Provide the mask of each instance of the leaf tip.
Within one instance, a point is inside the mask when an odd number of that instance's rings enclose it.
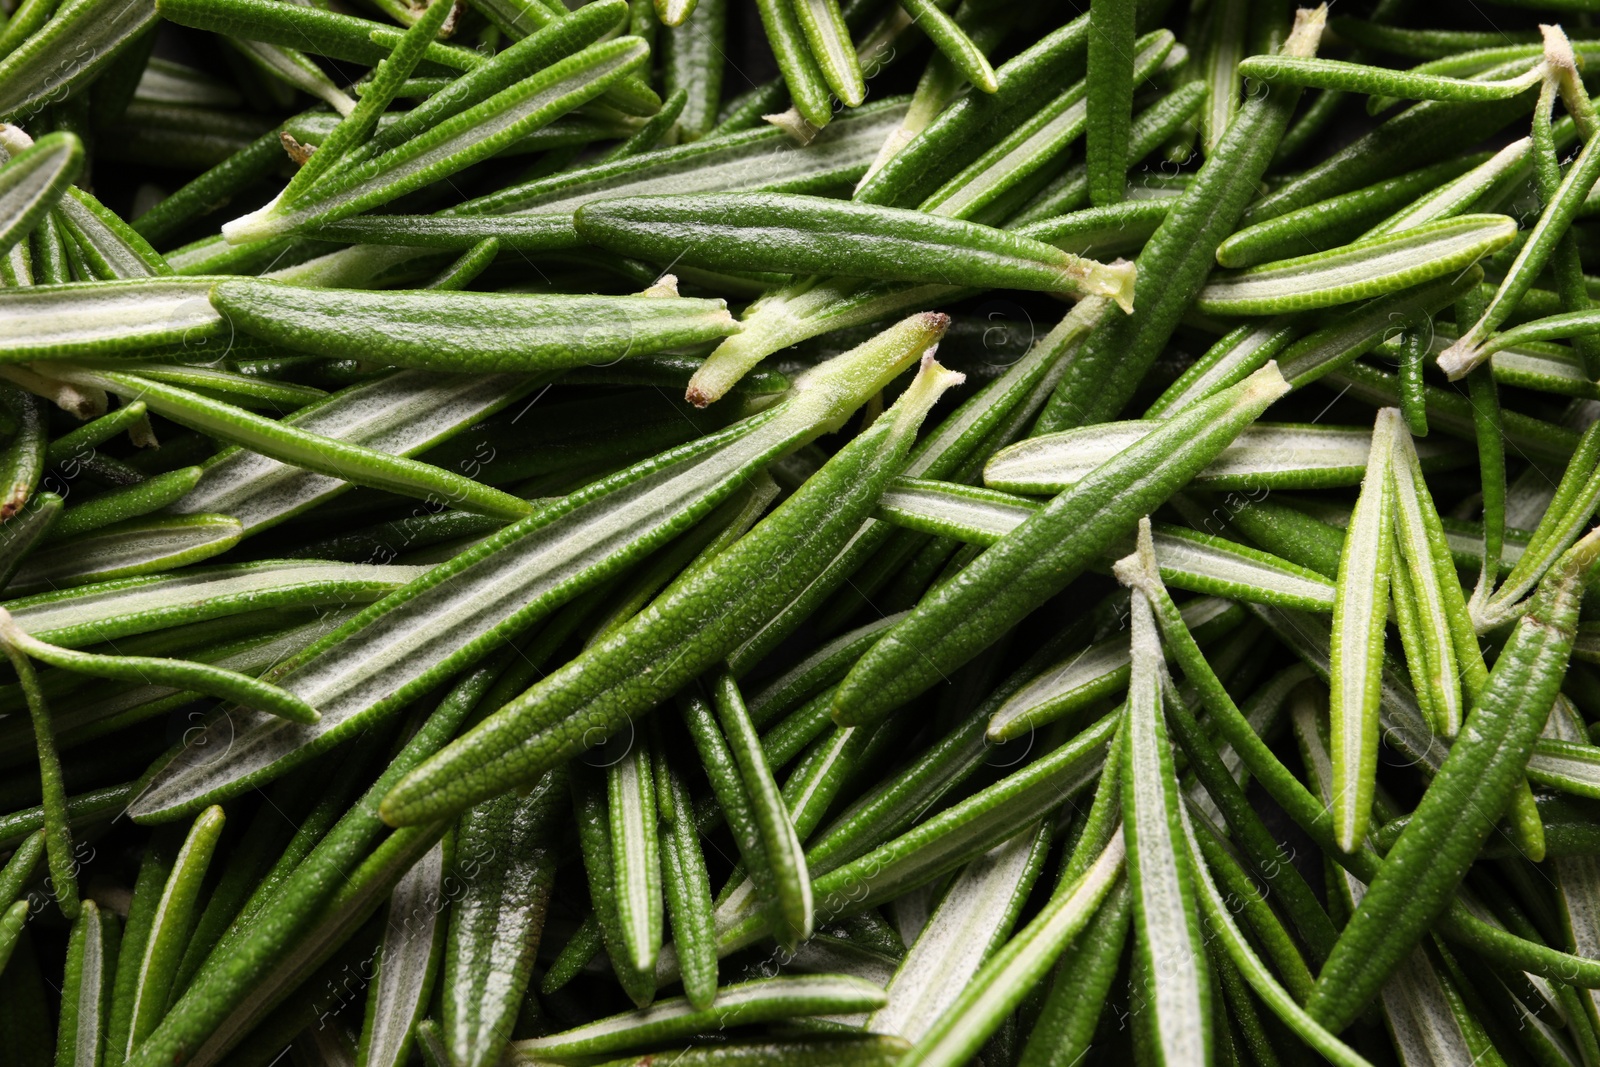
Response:
[[[1313,8],[1297,8],[1292,29],[1280,51],[1281,55],[1305,58],[1314,57],[1320,44],[1321,36],[1325,28],[1329,6],[1325,3]]]
[[[1293,387],[1291,382],[1285,378],[1276,360],[1270,360],[1252,374],[1241,384],[1248,386],[1251,392],[1258,396],[1266,395],[1270,402],[1290,392]]]
[[[1125,314],[1131,314],[1134,309],[1135,290],[1137,271],[1135,263],[1119,259],[1110,264],[1094,264],[1088,275],[1091,291],[1096,295],[1108,297],[1114,301]]]
[[[762,116],[763,120],[783,131],[792,141],[803,147],[809,145],[821,130],[807,120],[794,107],[786,111]]]
[[[1468,336],[1451,343],[1437,358],[1437,365],[1450,381],[1460,380],[1483,362],[1486,357],[1480,346],[1472,344]]]
[[[1559,24],[1539,24],[1539,29],[1542,37],[1544,62],[1556,71],[1565,71],[1576,72],[1580,65],[1566,34]]]

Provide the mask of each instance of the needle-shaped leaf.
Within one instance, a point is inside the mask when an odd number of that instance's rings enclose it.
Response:
[[[1543,73],[1535,63],[1526,73],[1500,80],[1472,80],[1420,73],[1315,57],[1271,56],[1251,56],[1239,64],[1240,75],[1273,83],[1283,83],[1371,95],[1380,95],[1417,100],[1438,100],[1464,102],[1504,99],[1528,91],[1537,85]]]
[[[68,798],[67,809],[70,822],[84,827],[102,825],[116,818],[134,792],[134,783],[128,782],[88,791]],[[45,822],[42,804],[6,816],[0,838],[8,848],[20,845],[30,836],[41,831]]]
[[[685,92],[686,100],[677,122],[679,141],[692,142],[706,137],[717,123],[723,98],[724,68],[723,50],[727,37],[728,6],[725,0],[708,0],[702,8],[696,0],[657,0],[657,12],[667,30],[661,47],[663,88],[669,96],[679,91]]]
[[[31,0],[31,2],[18,5],[0,35],[0,55],[9,54],[20,44],[33,35],[55,14],[59,4],[53,0]]]
[[[383,111],[387,109],[401,85],[411,74],[453,9],[453,0],[430,0],[420,18],[408,28],[391,54],[378,64],[357,105],[318,146],[317,151],[302,163],[281,195],[281,204],[292,205],[313,189],[318,179],[339,165],[354,147],[369,140]]]
[[[1064,879],[1041,912],[984,966],[952,1006],[901,1062],[919,1067],[965,1064],[1068,945],[1096,916],[1102,903],[1120,882],[1126,857],[1123,835],[1120,827],[1093,862],[1072,879]]]
[[[127,919],[120,944],[113,999],[108,1021],[105,1045],[109,1062],[120,1063],[126,1059],[134,1002],[138,988],[142,961],[157,910],[184,834],[176,827],[155,834],[142,856],[128,907]]]
[[[1134,907],[1136,971],[1145,987],[1153,1018],[1144,1021],[1160,1063],[1194,1063],[1208,1060],[1211,1040],[1210,983],[1195,894],[1195,874],[1184,840],[1179,789],[1163,712],[1163,656],[1150,604],[1141,590],[1136,589],[1132,600],[1131,659],[1122,800],[1129,851],[1129,874]],[[1153,553],[1146,524],[1142,526],[1138,553],[1148,560]]]
[[[60,225],[64,239],[70,241],[80,256],[78,275],[106,280],[125,280],[173,274],[173,269],[151,245],[119,216],[83,190],[69,185],[52,216]]]
[[[526,1056],[593,1056],[668,1043],[706,1031],[798,1016],[840,1014],[874,1010],[886,1002],[882,990],[869,982],[845,975],[818,975],[761,979],[723,987],[712,1008],[697,1010],[683,998],[668,999],[640,1011],[620,1014],[557,1034],[515,1042],[515,1051]]]
[[[625,78],[649,51],[643,40],[627,37],[593,45],[556,63],[431,128],[390,151],[335,174],[292,203],[274,201],[258,211],[228,223],[222,232],[233,243],[273,236],[359,214],[489,158],[522,137],[595,98]]]
[[[820,129],[827,126],[832,116],[829,88],[821,70],[806,41],[794,7],[784,0],[757,0],[757,10],[767,39],[797,114],[812,127]]]
[[[1099,0],[1091,5],[1087,55],[1088,82],[1086,152],[1091,202],[1098,206],[1120,201],[1124,195],[1134,91],[1137,81],[1134,72],[1133,49],[1137,20],[1136,5],[1128,0]]]
[[[1206,313],[1234,315],[1275,314],[1327,307],[1388,294],[1458,273],[1483,257],[1507,246],[1517,234],[1515,221],[1503,215],[1463,215],[1369,238],[1325,252],[1260,265],[1235,274],[1218,276],[1201,290],[1195,306]]]
[[[1042,725],[1077,710],[1093,706],[1101,697],[1126,691],[1131,667],[1129,644],[1125,636],[1115,635],[1076,650],[1048,667],[1001,702],[988,722],[987,738],[997,742],[1023,736]],[[1228,602],[1213,598],[1202,598],[1183,605],[1184,623],[1205,640],[1232,626],[1236,619]]]
[[[53,529],[57,536],[70,537],[92,531],[122,521],[143,516],[167,506],[183,496],[195,486],[201,474],[198,467],[188,467],[158,475],[119,489],[112,489],[81,505],[68,509]]]
[[[962,380],[929,358],[893,408],[829,460],[828,464],[735,544],[700,567],[685,573],[645,611],[510,703],[413,776],[387,801],[386,814],[397,821],[410,821],[431,810],[458,807],[478,794],[493,795],[508,783],[593,745],[652,707],[731,652],[817,576],[869,514],[892,477],[902,466],[922,419],[944,391]],[[943,334],[944,316],[917,316],[898,328],[920,348]],[[641,648],[651,648],[660,668],[642,676],[632,668]],[[752,586],[754,572],[764,576]]]
[[[1042,867],[1048,845],[1048,833],[1038,826],[1029,828],[968,865],[954,881],[919,936],[910,947],[886,989],[889,1004],[869,1018],[866,1026],[873,1032],[895,1034],[916,1043],[947,1013],[986,959],[1005,942]]]
[[[1256,196],[1271,153],[1298,100],[1298,90],[1280,87],[1245,102],[1219,144],[1138,257],[1144,292],[1136,295],[1134,315],[1107,320],[1094,332],[1039,417],[1038,430],[1044,433],[1112,418],[1125,406],[1139,382],[1165,345],[1214,265],[1216,249],[1236,226],[1247,203]],[[1325,10],[1302,10],[1282,50],[1295,56],[1315,53],[1326,14]]]
[[[402,371],[343,389],[318,403],[296,411],[282,420],[306,431],[363,445],[376,451],[403,456],[413,455],[458,433],[542,386],[540,378],[516,375],[445,376],[422,371]],[[176,514],[224,513],[240,521],[245,537],[279,523],[352,487],[345,479],[319,474],[245,449],[227,449],[206,463],[198,486],[169,509]]]
[[[963,22],[951,17],[941,6],[928,0],[911,0],[905,6],[907,13],[949,64],[951,70],[981,92],[992,93],[998,91],[999,83],[986,55],[986,49],[974,36],[984,39],[983,26],[963,28]]]
[[[126,430],[131,435],[138,435],[150,411],[140,402],[127,403],[97,419],[92,419],[76,429],[53,439],[45,452],[45,460],[55,467],[81,457],[97,445],[102,445]]]
[[[1538,45],[1530,43],[1509,43],[1513,38],[1498,46],[1476,47],[1483,39],[1459,38],[1460,47],[1448,54],[1430,58],[1409,68],[1408,73],[1451,77],[1472,78],[1500,65],[1519,60],[1531,61],[1544,58]],[[1368,114],[1377,114],[1399,102],[1394,98],[1379,97],[1368,101]],[[1566,48],[1570,54],[1571,48],[1569,43]]]
[[[352,113],[358,102],[339,87],[311,57],[296,49],[265,42],[230,36],[229,44],[247,62],[266,75],[322,101],[342,117]],[[275,150],[281,151],[281,139],[275,130],[270,136]],[[148,225],[139,230],[148,237],[155,238]],[[227,162],[237,162],[237,156]]]
[[[1542,737],[1537,743],[1527,765],[1527,774],[1529,781],[1570,794],[1592,798],[1600,798],[1600,748],[1585,741],[1565,741]]]
[[[1162,197],[1121,202],[1103,207],[1090,208],[1016,227],[1016,232],[1078,254],[1094,254],[1104,257],[1117,254],[1137,253],[1167,217],[1173,205],[1172,198]]]
[[[777,128],[745,131],[632,157],[580,167],[566,173],[523,183],[466,203],[451,214],[523,214],[547,227],[552,243],[544,247],[572,247],[583,243],[572,227],[572,214],[581,204],[599,198],[667,194],[689,194],[765,189],[804,192],[825,190],[860,173],[884,137],[905,114],[905,103],[892,100],[842,115],[805,145],[798,145]]]
[[[570,224],[570,215],[530,213],[506,215],[394,215],[366,214],[315,225],[313,232],[319,239],[455,251],[469,249],[483,241],[494,240],[507,250],[531,252],[558,249],[577,243]]]
[[[62,744],[75,745],[192,702],[202,694],[170,685],[124,684],[103,689],[98,696],[88,694],[56,712],[54,717]],[[188,654],[193,660],[247,676],[256,676],[303,649],[347,619],[353,610],[334,610],[313,622],[264,635],[254,631],[250,636],[200,648]],[[19,724],[0,729],[0,736],[7,743],[16,743]]]
[[[1303,332],[1291,317],[1285,316],[1247,323],[1229,331],[1188,368],[1179,377],[1145,412],[1145,419],[1163,418],[1239,379],[1241,375],[1281,355]]]
[[[0,642],[0,646],[17,675],[25,697],[36,746],[47,863],[50,874],[50,889],[63,915],[74,920],[79,916],[77,869],[70,823],[70,817],[61,765],[54,738],[54,726],[34,669],[26,654],[10,643]]]
[[[1260,263],[1324,250],[1360,232],[1352,228],[1377,218],[1385,211],[1406,207],[1437,189],[1441,180],[1458,178],[1474,161],[1471,156],[1465,161],[1457,159],[1422,168],[1243,227],[1218,248],[1217,262],[1229,268],[1246,268]]]
[[[142,376],[191,389],[206,395],[251,409],[277,412],[294,411],[329,395],[325,390],[276,379],[213,368],[205,368],[179,364],[143,363],[138,367]]]
[[[283,346],[336,358],[357,358],[401,366],[452,372],[534,372],[608,363],[631,356],[692,346],[726,337],[739,329],[722,300],[675,298],[504,294],[414,291],[402,293],[296,287],[251,279],[220,283],[211,293],[212,302],[238,329]]]
[[[1395,491],[1395,553],[1403,563],[1416,605],[1425,660],[1423,664],[1411,663],[1413,679],[1420,698],[1425,691],[1446,736],[1455,736],[1465,715],[1455,643],[1457,629],[1470,626],[1453,561],[1439,556],[1437,540],[1442,531],[1431,495],[1424,480],[1417,450],[1409,432],[1397,428],[1392,439],[1395,452],[1390,469]]]
[[[1334,598],[1333,585],[1312,570],[1230,540],[1166,524],[1156,524],[1154,532],[1162,579],[1170,585],[1215,597],[1315,611],[1331,610]]]
[[[1229,540],[1163,524],[1155,532],[1164,580],[1176,587],[1217,596],[1271,603],[1308,610],[1331,610],[1333,585],[1316,572]],[[1041,502],[997,491],[928,480],[899,478],[885,495],[878,512],[886,520],[902,526],[987,547],[1002,539],[1043,506]]]
[[[102,911],[93,900],[86,900],[69,936],[61,992],[61,1008],[56,1049],[56,1063],[62,1067],[96,1067],[101,1061],[102,1043],[105,1038],[111,987],[116,964],[115,953],[118,932],[115,917]],[[0,919],[0,943],[5,940],[4,919]],[[0,954],[7,954],[8,946]]]
[[[577,52],[616,28],[626,16],[626,6],[619,0],[588,5],[550,23],[462,75],[388,124],[382,125],[367,143],[354,146],[344,161],[344,167],[377,156],[504,89],[560,59]]]
[[[762,929],[786,930],[787,922],[781,913],[776,869],[767,857],[767,848],[749,795],[743,783],[741,773],[709,702],[697,691],[679,698],[680,709],[706,775],[741,858],[750,892],[742,895],[755,920]],[[719,932],[718,913],[712,914],[714,938]],[[717,953],[721,955],[722,943],[717,937]]]
[[[1419,197],[1363,234],[1364,239],[1413,228],[1436,220],[1455,216],[1478,204],[1493,204],[1500,193],[1513,186],[1518,179],[1524,180],[1532,168],[1530,157],[1531,139],[1524,138],[1511,143],[1471,170]]]
[[[1196,488],[1246,490],[1330,488],[1358,484],[1366,470],[1372,432],[1361,428],[1305,424],[1258,423],[1247,428],[1193,479]],[[1160,428],[1161,423],[1144,420],[1110,423],[1029,438],[996,452],[985,465],[984,480],[992,488],[1022,493],[1057,493],[1077,483],[1103,463]],[[1439,440],[1423,442],[1418,451],[1429,469],[1438,469],[1465,457],[1460,447]]]
[[[444,939],[445,918],[440,912],[447,866],[444,844],[440,842],[409,870],[392,891],[382,942],[376,958],[377,975],[369,992],[356,1067],[402,1067],[409,1053],[415,1029],[426,1011]]]
[[[654,775],[650,753],[644,744],[634,744],[625,756],[606,768],[612,863],[617,886],[617,907],[625,944],[635,969],[647,973],[654,968],[663,933],[663,912],[662,881]]]
[[[1498,368],[1503,356],[1521,346],[1539,342],[1589,337],[1600,332],[1600,309],[1564,312],[1524,322],[1489,335],[1475,350],[1482,358],[1494,357]]]
[[[1333,610],[1329,705],[1335,785],[1332,804],[1338,841],[1347,852],[1357,849],[1366,836],[1376,779],[1379,732],[1379,692],[1382,680],[1383,650],[1395,524],[1393,470],[1396,434],[1404,433],[1397,410],[1381,409],[1375,423],[1367,469],[1341,553]]]
[[[42,476],[46,452],[47,434],[44,405],[36,396],[9,383],[0,383],[0,409],[7,415],[14,429],[8,442],[0,454],[0,522],[11,519],[28,504]]]
[[[1569,660],[1577,619],[1580,576],[1600,552],[1600,534],[1592,533],[1562,556],[1546,577],[1528,613],[1520,618],[1462,729],[1405,828],[1369,884],[1369,889],[1330,955],[1306,1010],[1324,1026],[1341,1030],[1377,992],[1451,900],[1467,868],[1466,856],[1475,856],[1521,784],[1523,770],[1549,714]]]
[[[1027,190],[1089,127],[1087,82],[1079,82],[1059,94],[1020,126],[929,195],[917,207],[921,211],[953,218],[974,220],[1008,213],[1017,191]],[[1142,81],[1155,73],[1171,54],[1175,42],[1169,31],[1158,31],[1128,45],[1132,51],[1133,79]],[[1069,244],[1056,236],[1039,232],[1049,224],[1042,222],[1015,231],[1067,249]]]
[[[229,334],[227,325],[206,299],[211,286],[221,278],[153,278],[7,289],[0,293],[0,360],[19,362],[52,358],[97,356],[139,351],[166,344],[200,343]]]
[[[780,794],[735,680],[724,670],[712,681],[712,703],[738,770],[762,844],[762,854],[772,873],[771,883],[776,896],[776,914],[786,927],[775,932],[783,945],[794,946],[807,939],[812,931],[813,907],[810,875],[791,814]]]
[[[32,495],[27,504],[0,527],[0,579],[5,583],[0,589],[8,589],[13,578],[28,557],[42,541],[63,510],[62,498],[53,493],[41,492]]]
[[[1580,441],[1543,516],[1523,552],[1502,584],[1480,604],[1474,603],[1475,622],[1480,630],[1506,622],[1520,613],[1522,601],[1558,557],[1580,537],[1600,502],[1600,427],[1591,426]]]
[[[293,561],[266,561],[122,580],[6,601],[5,606],[15,621],[34,637],[70,648],[195,622],[201,622],[268,607],[360,604],[378,599],[426,572],[420,567]]]
[[[657,766],[658,796],[665,829],[661,837],[662,875],[676,958],[687,999],[696,1009],[708,1008],[714,1000],[718,983],[718,967],[710,882],[689,793],[675,769],[663,758]]]
[[[909,210],[778,193],[728,193],[689,198],[661,197],[594,201],[579,208],[573,223],[586,239],[616,251],[666,263],[681,263],[721,270],[768,270],[799,274],[824,273],[902,281],[973,284],[1114,297],[1125,310],[1131,308],[1134,269],[1128,264],[1106,266],[990,227]]]
[[[877,513],[890,522],[931,533],[985,545],[993,544],[1020,525],[1042,506],[1041,502],[1026,497],[949,482],[900,477],[885,494]]]
[[[570,777],[578,840],[588,884],[588,897],[592,909],[586,924],[592,926],[594,935],[585,938],[576,933],[563,955],[571,948],[588,946],[583,959],[584,963],[603,947],[619,984],[635,1005],[648,1006],[655,997],[658,983],[654,971],[641,971],[633,965],[632,954],[623,931],[617,895],[618,885],[612,850],[612,838],[605,783],[599,777],[579,767]],[[574,957],[573,966],[581,966]]]
[[[163,657],[97,655],[52,645],[30,635],[4,609],[0,607],[0,641],[43,663],[80,673],[117,680],[150,683],[207,694],[273,713],[296,722],[315,722],[317,713],[302,701],[278,688],[242,674],[207,664]]]
[[[443,1034],[454,1061],[467,1067],[496,1063],[503,1054],[530,981],[552,894],[557,865],[551,846],[552,830],[566,814],[566,790],[547,787],[526,798],[508,794],[468,811],[458,825],[454,871],[465,883],[451,903],[441,990]]]
[[[26,237],[63,194],[66,188],[77,176],[83,161],[83,143],[72,133],[58,132],[41,137],[32,147],[14,156],[0,170],[0,253],[8,252],[16,242]]]
[[[45,106],[83,88],[156,21],[155,5],[147,0],[129,3],[118,0],[65,0],[47,22],[0,61],[0,120],[13,121],[30,116]]]
[[[199,900],[206,872],[221,835],[225,819],[221,808],[213,806],[198,815],[177,853],[154,909],[133,985],[127,1048],[120,1052],[123,1059],[155,1029],[178,991],[174,987],[174,978],[188,940],[199,917]]]
[[[185,26],[307,50],[319,55],[360,64],[377,64],[390,55],[404,35],[400,28],[315,7],[303,9],[301,5],[285,8],[269,0],[158,0],[157,12],[163,19]],[[484,56],[471,49],[434,42],[424,51],[425,60],[456,71],[469,71],[485,63]]]
[[[34,550],[12,578],[11,589],[20,594],[114,580],[168,570],[198,562],[227,551],[240,541],[240,525],[226,516],[199,514],[171,517],[145,517],[98,529],[55,543],[47,543]]]
[[[815,369],[797,382],[793,395],[744,422],[631,466],[573,494],[441,565],[399,596],[374,607],[313,648],[273,681],[309,700],[323,715],[315,726],[288,730],[265,715],[219,720],[215,740],[231,736],[230,760],[223,766],[206,754],[205,743],[190,746],[155,779],[139,806],[146,812],[180,808],[212,794],[246,788],[261,776],[282,773],[484,655],[498,644],[693,525],[772,459],[841,423],[853,410],[897,375],[942,333],[943,317],[918,317]]]
[[[1478,349],[1508,318],[1556,253],[1575,217],[1584,198],[1600,176],[1600,138],[1591,137],[1566,171],[1555,190],[1547,196],[1545,207],[1488,303],[1484,305],[1477,319],[1439,358],[1439,367],[1453,380],[1464,377],[1487,357]]]
[[[1215,153],[1222,138],[1240,108],[1244,80],[1238,70],[1239,62],[1256,42],[1278,44],[1281,40],[1281,31],[1266,39],[1260,35],[1261,26],[1251,34],[1252,12],[1248,4],[1239,0],[1230,0],[1207,11],[1192,40],[1197,53],[1195,74],[1188,75],[1205,88],[1207,98],[1198,116],[1201,151],[1208,157]],[[1273,17],[1263,13],[1257,16],[1265,20]]]
[[[1071,580],[1136,523],[1137,517],[1164,501],[1207,464],[1288,387],[1272,363],[1245,381],[1159,425],[1157,429],[1095,470],[969,564],[960,581],[939,586],[868,652],[841,684],[835,702],[835,720],[853,726],[878,720],[964,663]]]
[[[1235,920],[1232,908],[1213,880],[1195,838],[1188,813],[1186,809],[1180,811],[1191,865],[1195,872],[1199,902],[1204,910],[1208,929],[1221,939],[1223,948],[1249,984],[1275,1014],[1306,1043],[1340,1067],[1369,1067],[1368,1061],[1346,1045],[1299,1005],[1260,959]]]
[[[25,886],[30,883],[45,852],[45,836],[42,830],[33,833],[17,844],[11,856],[0,870],[0,906],[8,908],[16,901]]]
[[[864,101],[866,93],[863,74],[850,33],[837,0],[794,0],[792,8],[814,59],[830,89],[846,107],[857,107]]]
[[[532,511],[527,503],[455,473],[425,463],[383,453],[331,437],[321,436],[175,386],[126,373],[61,367],[62,379],[106,389],[130,400],[141,400],[153,412],[269,457],[325,475],[426,499],[444,499],[463,509],[514,519]]]

